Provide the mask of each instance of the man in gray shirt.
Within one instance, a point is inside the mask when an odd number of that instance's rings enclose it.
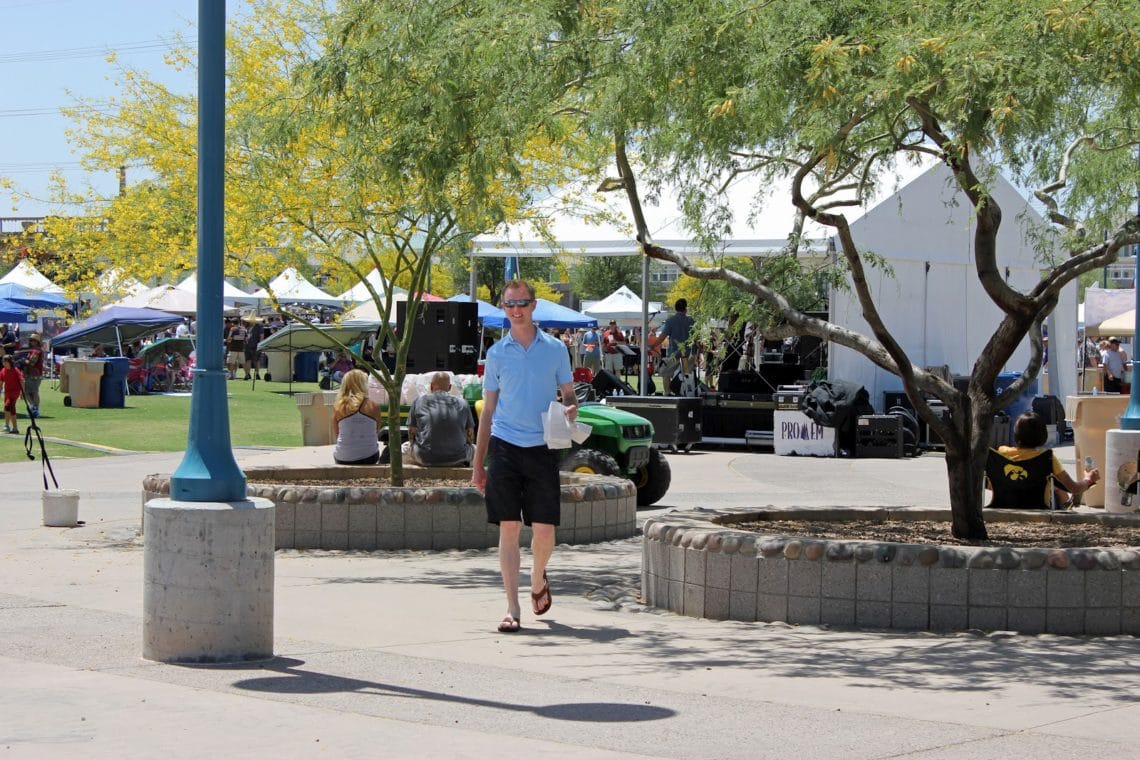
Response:
[[[690,337],[694,321],[687,313],[687,299],[681,298],[675,302],[675,313],[666,320],[657,336],[650,341],[649,349],[657,348],[668,339],[667,351],[663,350],[658,374],[663,378],[665,395],[672,395],[671,383],[679,368],[685,374],[693,371],[691,364],[692,348]]]
[[[411,407],[408,418],[409,440],[402,445],[402,452],[408,462],[422,466],[465,466],[469,464],[474,452],[473,442],[475,427],[470,408],[465,400],[450,394],[451,382],[449,374],[445,372],[437,372],[432,377],[429,394],[416,398]]]

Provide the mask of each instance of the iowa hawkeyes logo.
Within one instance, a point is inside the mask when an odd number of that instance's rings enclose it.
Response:
[[[1003,473],[1009,480],[1016,481],[1023,480],[1028,478],[1028,473],[1026,469],[1016,464],[1011,463],[1005,465],[1003,469]]]

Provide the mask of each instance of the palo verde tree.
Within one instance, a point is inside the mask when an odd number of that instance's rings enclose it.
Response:
[[[410,0],[344,1],[339,7],[326,44],[295,80],[305,99],[278,126],[278,152],[288,154],[301,136],[312,133],[330,136],[323,153],[338,172],[355,177],[353,197],[329,193],[327,204],[357,220],[346,236],[365,253],[364,261],[383,270],[374,242],[379,239],[398,250],[413,275],[408,311],[410,324],[418,306],[417,292],[432,259],[507,221],[520,218],[535,198],[549,193],[568,173],[583,142],[570,132],[571,121],[545,112],[537,119],[525,99],[516,99],[513,94],[538,92],[532,40],[546,29],[497,2],[414,2]],[[397,347],[394,373],[379,365],[374,368],[391,399],[399,399],[411,334],[396,335],[383,323],[379,335]],[[389,440],[398,440],[399,404],[389,403]],[[402,463],[393,446],[392,482],[401,483]],[[337,226],[307,225],[308,234],[324,237]],[[368,235],[358,234],[364,224],[370,226]]]
[[[975,540],[987,537],[982,515],[984,463],[994,414],[1031,383],[1042,365],[1041,325],[1067,283],[1114,260],[1125,247],[1140,242],[1140,222],[1135,209],[1140,138],[1140,7],[1125,0],[1022,0],[1000,4],[951,0],[818,2],[787,0],[753,4],[706,2],[660,4],[615,0],[593,16],[579,38],[594,62],[589,123],[615,135],[616,183],[627,194],[646,255],[674,262],[693,278],[724,281],[778,313],[784,334],[810,334],[852,349],[899,377],[919,414],[945,440],[954,536]],[[973,211],[973,275],[1004,316],[974,364],[964,393],[916,364],[888,329],[866,276],[874,257],[853,239],[846,212],[869,196],[899,162],[921,158],[942,162]],[[643,213],[630,153],[646,167],[642,181],[679,183],[694,231],[714,241],[732,229],[718,192],[735,177],[750,172],[765,181],[787,180],[800,223],[811,220],[833,230],[843,275],[856,295],[871,334],[865,335],[800,312],[770,281],[717,266],[701,266],[676,252],[653,245]],[[1041,248],[1043,276],[1035,286],[1022,293],[1002,280],[998,227],[1019,223],[996,202],[992,190],[998,169],[1032,189],[1052,228],[1035,232],[1052,243]],[[1031,347],[1029,362],[1004,398],[995,398],[995,378],[1027,336]],[[931,413],[926,396],[939,398],[953,412],[949,421]],[[789,249],[798,247],[798,230],[791,230]]]

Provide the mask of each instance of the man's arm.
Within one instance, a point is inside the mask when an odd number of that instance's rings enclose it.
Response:
[[[567,418],[571,421],[575,421],[578,411],[577,398],[574,389],[573,382],[560,385],[561,396]]]
[[[480,416],[474,456],[472,463],[472,484],[481,492],[485,492],[486,480],[486,473],[484,461],[489,447],[489,441],[491,433],[491,424],[497,401],[498,391],[483,390],[483,410]]]

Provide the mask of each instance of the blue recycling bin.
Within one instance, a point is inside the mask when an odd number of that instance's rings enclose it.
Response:
[[[298,382],[317,382],[318,376],[320,352],[300,352],[294,356],[294,379]]]
[[[130,359],[125,357],[110,357],[102,360],[105,365],[103,374],[100,379],[99,392],[99,407],[104,408],[125,408],[125,390],[130,363]]]
[[[1020,415],[1033,409],[1033,402],[1038,394],[1038,379],[1034,379],[1021,394],[1012,400],[1004,410],[1010,417],[1010,425],[1009,442],[1012,443],[1013,429],[1013,424]],[[1020,376],[1021,372],[1003,372],[998,375],[995,384],[999,396],[1005,393],[1007,388]]]

